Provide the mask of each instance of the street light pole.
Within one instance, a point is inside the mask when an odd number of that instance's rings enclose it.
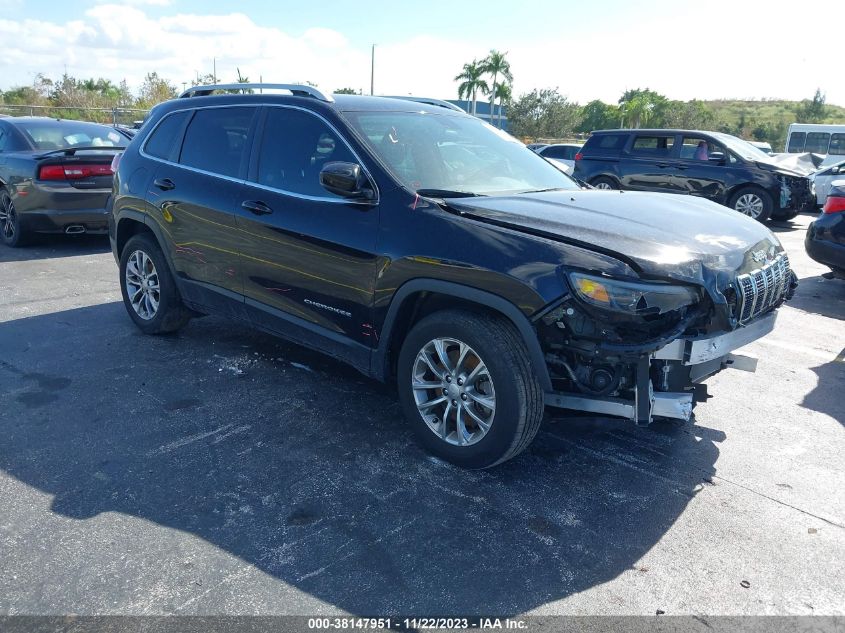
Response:
[[[370,93],[372,97],[374,94],[374,58],[375,44],[373,44],[371,51],[371,91]]]

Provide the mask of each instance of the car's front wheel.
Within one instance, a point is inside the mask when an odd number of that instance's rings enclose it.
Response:
[[[9,193],[4,189],[0,189],[0,238],[8,247],[17,247],[26,245],[27,238],[21,226],[20,218],[15,208],[14,203]]]
[[[604,190],[617,190],[620,188],[618,183],[611,178],[602,176],[594,179],[590,183],[594,188]]]
[[[733,209],[758,221],[763,222],[770,218],[773,208],[773,202],[770,194],[762,189],[755,187],[746,187],[739,190],[733,194],[729,202],[728,206]]]
[[[120,278],[122,295],[125,307],[129,315],[138,327],[146,334],[158,334],[176,331],[186,324],[190,318],[190,312],[183,305],[167,263],[159,246],[150,235],[140,234],[131,238],[124,247],[120,260]]]
[[[428,316],[415,325],[401,347],[397,371],[399,395],[403,410],[422,444],[434,455],[462,467],[478,469],[494,466],[515,456],[529,445],[539,429],[544,410],[543,393],[531,365],[525,344],[512,324],[503,317],[460,310],[445,310]]]

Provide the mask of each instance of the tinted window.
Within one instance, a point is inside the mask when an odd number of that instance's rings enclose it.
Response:
[[[238,177],[241,165],[245,158],[248,133],[256,108],[250,107],[233,107],[231,108],[211,108],[197,111],[188,126],[182,146],[180,161],[184,165],[231,177]]]
[[[3,151],[5,148],[7,140],[7,135],[5,131],[1,127],[0,129],[0,151]]]
[[[829,151],[828,153],[834,155],[845,155],[845,134],[840,133],[836,133],[831,136]]]
[[[632,154],[648,156],[661,156],[668,155],[671,151],[674,141],[674,137],[670,136],[644,136],[636,136],[631,152]]]
[[[624,147],[628,137],[624,134],[602,134],[592,136],[587,142],[584,147],[584,150],[590,149],[609,150],[620,150]]]
[[[144,151],[152,156],[164,159],[173,159],[172,154],[178,141],[178,137],[188,113],[183,111],[171,114],[165,117],[152,133],[146,143]]]
[[[545,157],[570,160],[574,158],[575,151],[572,148],[564,146],[552,146],[543,149],[540,153]]]
[[[823,154],[827,153],[830,140],[830,133],[813,132],[809,132],[806,137],[806,141],[804,149],[805,152],[811,152]]]
[[[804,149],[806,134],[803,132],[794,132],[790,135],[787,152],[792,153],[801,153]]]
[[[315,116],[303,111],[285,108],[269,108],[263,132],[258,161],[258,182],[263,185],[298,194],[322,197],[339,197],[323,188],[319,182],[319,173],[323,166],[329,161],[358,162],[341,138],[324,122]]]

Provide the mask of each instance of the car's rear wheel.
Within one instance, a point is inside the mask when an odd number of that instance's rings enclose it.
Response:
[[[27,242],[28,237],[24,232],[21,226],[20,218],[15,208],[14,203],[9,193],[4,189],[0,189],[0,238],[8,247],[17,247],[24,246]]]
[[[734,193],[729,202],[728,206],[733,209],[758,221],[763,222],[770,218],[773,208],[773,202],[771,196],[765,190],[755,187],[745,187]]]
[[[428,316],[415,325],[403,343],[398,362],[398,389],[403,410],[421,443],[434,455],[462,467],[478,469],[494,466],[515,456],[529,445],[538,431],[544,412],[543,392],[533,371],[525,344],[512,324],[502,317],[459,310],[445,310]]]
[[[620,188],[617,182],[611,178],[607,177],[597,177],[590,183],[594,188],[604,190],[617,190]]]
[[[164,256],[155,240],[150,235],[142,234],[131,238],[124,247],[120,260],[120,275],[121,289],[125,308],[134,322],[146,334],[158,334],[176,331],[185,325],[190,319],[191,313],[184,307]]]

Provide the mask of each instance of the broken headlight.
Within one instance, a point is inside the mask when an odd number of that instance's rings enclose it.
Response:
[[[574,272],[569,275],[573,290],[578,297],[589,304],[601,308],[623,313],[646,316],[663,314],[695,304],[699,301],[699,294],[694,288],[676,285],[622,281],[609,278],[593,276]]]

